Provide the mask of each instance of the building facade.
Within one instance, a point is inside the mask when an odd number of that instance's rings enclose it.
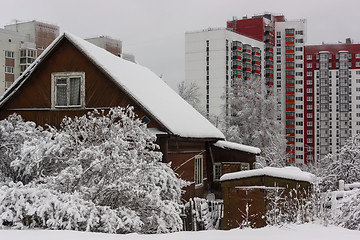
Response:
[[[0,97],[21,74],[30,65],[59,34],[59,27],[54,25],[49,24],[36,21],[29,21],[31,22],[18,23],[7,25],[2,29],[0,29],[0,50],[2,54],[0,57],[0,64],[5,67],[0,68]]]
[[[261,78],[264,76],[264,53],[265,43],[233,32],[225,28],[213,29],[209,28],[202,31],[192,32],[186,33],[185,40],[185,79],[186,83],[195,83],[199,88],[200,106],[204,113],[209,117],[227,116],[229,113],[229,94],[232,84],[237,81],[254,77]]]
[[[353,44],[349,41],[345,44],[331,44],[313,45],[305,47],[304,72],[304,139],[306,162],[310,162],[314,159],[320,159],[329,153],[334,153],[343,146],[348,138],[355,134],[360,134],[360,44]]]
[[[267,87],[268,93],[276,94],[278,103],[277,118],[284,126],[283,132],[287,139],[287,162],[292,163],[304,163],[304,142],[295,140],[304,138],[304,125],[294,124],[303,120],[303,99],[304,45],[306,41],[306,19],[287,21],[283,15],[264,14],[256,15],[251,18],[235,19],[227,22],[227,29],[217,30],[205,30],[201,32],[186,33],[186,50],[185,65],[186,71],[185,78],[187,82],[196,82],[200,89],[201,107],[208,116],[218,116],[228,111],[227,95],[232,81],[236,81],[240,77],[245,80],[249,73],[256,74],[255,66],[249,69],[250,63],[256,63],[256,55],[252,55],[253,59],[246,58],[246,45],[260,49],[261,64],[260,69],[260,76]],[[237,46],[243,52],[238,56]]]

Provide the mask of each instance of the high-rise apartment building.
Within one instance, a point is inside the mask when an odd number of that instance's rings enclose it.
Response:
[[[205,30],[194,32],[187,32],[185,38],[185,81],[188,83],[195,83],[199,88],[200,103],[202,111],[209,117],[215,117],[224,116],[229,114],[229,95],[230,89],[235,82],[246,79],[260,78],[264,76],[264,54],[265,43],[233,32],[225,28],[213,29],[210,28]]]
[[[226,62],[214,61],[205,62],[206,57],[205,50],[210,41],[219,40],[219,37],[215,37],[216,31],[208,31],[186,34],[186,82],[195,82],[202,90],[200,94],[203,109],[206,113],[217,116],[223,111],[227,111],[228,105],[224,96],[227,96],[230,81],[223,80],[225,76],[229,80],[235,81],[239,71],[237,67],[241,63],[240,70],[245,71],[247,63],[245,58],[236,59],[236,51],[233,51],[237,43],[232,39],[239,38],[244,39],[239,42],[248,43],[252,46],[261,46],[261,78],[263,79],[269,93],[277,95],[278,105],[278,114],[277,119],[282,122],[285,127],[283,131],[287,139],[287,161],[293,163],[304,163],[304,145],[303,141],[295,141],[304,137],[304,126],[296,123],[304,120],[303,115],[303,74],[304,70],[303,57],[304,45],[306,41],[306,20],[300,20],[287,21],[283,15],[264,14],[262,15],[257,15],[251,18],[235,19],[227,22],[227,29],[221,30],[234,37],[226,39],[232,43],[231,51],[227,53],[230,60]],[[191,38],[201,35],[202,46],[196,48],[202,50],[202,55],[195,55],[201,51],[190,49]],[[222,37],[223,56],[217,59],[225,59],[225,45],[226,37]],[[210,54],[219,54],[219,49],[209,47]],[[194,61],[195,56],[203,61],[201,65],[199,60]],[[240,76],[246,77],[245,73]],[[216,85],[216,90],[212,88]]]
[[[352,44],[349,39],[346,44],[328,44],[305,46],[304,73],[304,141],[306,162],[310,162],[314,159],[320,159],[329,153],[334,153],[342,147],[347,139],[353,135],[360,133],[360,44]]]
[[[5,26],[4,29],[0,29],[0,50],[2,54],[0,57],[0,65],[3,66],[0,70],[0,95],[2,95],[7,88],[13,83],[15,79],[19,77],[22,72],[26,69],[59,34],[59,27],[54,25],[44,23],[36,21],[29,21],[31,22],[17,23]]]

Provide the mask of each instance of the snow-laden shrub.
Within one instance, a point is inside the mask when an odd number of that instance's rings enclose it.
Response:
[[[324,192],[328,190],[332,191],[337,190],[339,180],[343,180],[348,183],[360,181],[360,146],[359,135],[352,137],[348,139],[344,146],[334,154],[329,154],[322,159],[318,160],[318,176],[320,177],[322,190]]]
[[[339,203],[336,211],[333,217],[334,221],[335,224],[340,226],[346,228],[354,230],[360,230],[360,190],[355,190],[354,193],[345,198]]]
[[[37,137],[41,132],[42,128],[37,126],[32,122],[25,122],[19,115],[13,114],[6,119],[0,121],[0,182],[7,180],[8,181],[10,180],[17,181],[18,173],[11,168],[11,162],[19,158],[21,149],[23,143],[27,141]]]
[[[316,193],[298,189],[293,189],[287,190],[280,187],[276,186],[271,190],[266,190],[266,208],[265,219],[267,225],[275,225],[275,226],[288,224],[291,223],[302,224],[308,222],[313,221],[316,215],[317,207],[317,197]]]
[[[24,184],[35,185],[41,185],[60,194],[78,194],[79,198],[87,202],[91,202],[97,206],[107,207],[113,211],[120,211],[132,213],[129,218],[137,217],[142,224],[138,224],[119,232],[127,232],[131,229],[141,232],[148,233],[177,231],[182,229],[182,222],[179,215],[181,205],[180,198],[185,182],[178,178],[169,164],[162,163],[162,155],[158,146],[154,142],[156,138],[136,116],[132,107],[126,108],[113,108],[108,113],[93,111],[81,117],[65,118],[62,123],[60,129],[51,128],[22,143],[18,157],[11,162],[11,167],[16,173],[17,179]],[[134,224],[130,220],[128,224]],[[138,225],[142,226],[139,231]]]
[[[0,226],[12,227],[17,229],[28,228],[41,228],[67,230],[94,231],[98,231],[112,233],[117,233],[135,231],[139,231],[143,223],[140,221],[135,212],[119,208],[114,210],[107,207],[95,205],[93,202],[83,200],[78,194],[60,193],[56,191],[40,187],[35,187],[25,186],[20,183],[11,183],[7,186],[0,187]]]

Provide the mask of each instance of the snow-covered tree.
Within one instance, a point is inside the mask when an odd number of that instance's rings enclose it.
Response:
[[[239,82],[234,82],[229,99],[231,112],[227,118],[227,122],[224,128],[224,132],[228,140],[247,145],[259,147],[262,151],[261,159],[259,159],[262,165],[278,167],[285,165],[285,155],[286,139],[282,132],[282,125],[276,118],[277,111],[276,113],[277,106],[275,96],[267,91],[261,79],[255,78],[251,78],[247,80],[239,80]]]
[[[125,232],[131,230],[147,233],[177,231],[182,228],[182,222],[179,215],[181,205],[180,198],[185,182],[178,178],[169,164],[162,163],[162,156],[158,146],[153,142],[157,139],[136,116],[132,107],[126,108],[114,108],[107,113],[95,111],[81,117],[65,118],[62,123],[60,129],[50,128],[37,136],[22,143],[19,156],[10,163],[17,176],[16,180],[33,187],[39,187],[51,190],[61,194],[76,194],[83,200],[108,209],[118,214],[121,220],[128,212],[133,214],[127,218],[138,218],[141,223],[141,229],[137,221],[135,226],[122,229],[115,228],[114,232]]]
[[[339,180],[343,180],[347,183],[360,182],[360,135],[355,135],[347,140],[344,146],[337,152],[333,154],[329,154],[322,159],[318,160],[318,175],[321,179],[321,185],[323,190],[335,190],[338,188],[338,184]]]
[[[183,81],[178,84],[178,92],[180,96],[197,110],[200,111],[200,100],[199,93],[200,89],[198,85],[196,83],[192,82],[188,84],[189,83],[185,83],[185,81]]]

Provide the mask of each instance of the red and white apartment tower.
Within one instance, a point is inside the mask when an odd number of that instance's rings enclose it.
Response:
[[[298,20],[287,21],[283,15],[263,14],[261,15],[256,15],[251,18],[244,18],[240,20],[234,19],[227,22],[227,27],[238,33],[265,43],[264,57],[265,59],[265,70],[264,81],[268,87],[268,91],[277,94],[278,104],[277,119],[283,122],[285,127],[284,131],[287,141],[287,161],[290,163],[304,163],[304,142],[299,140],[303,138],[304,129],[302,124],[296,125],[296,122],[301,122],[304,120],[302,107],[303,103],[302,95],[303,83],[303,54],[304,44],[306,40],[306,22],[304,19]]]

